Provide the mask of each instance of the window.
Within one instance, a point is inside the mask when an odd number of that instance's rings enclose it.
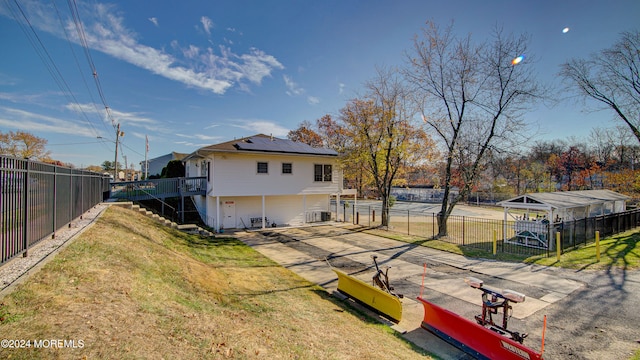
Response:
[[[321,165],[316,164],[315,166],[314,164],[314,181],[322,181],[323,178],[322,174],[323,170],[323,166]]]
[[[326,165],[319,164],[315,164],[314,167],[314,181],[320,181],[331,182],[332,180],[332,165],[324,164]]]
[[[282,163],[282,174],[292,174],[292,163]]]
[[[268,163],[266,162],[258,162],[257,165],[257,173],[260,174],[268,174]]]
[[[332,180],[332,165],[324,165],[324,176],[323,180],[329,182],[333,181]]]

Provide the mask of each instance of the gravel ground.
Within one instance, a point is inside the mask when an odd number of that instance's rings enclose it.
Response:
[[[97,218],[109,205],[105,203],[100,203],[87,211],[81,217],[74,220],[69,225],[58,230],[55,234],[55,238],[47,237],[31,248],[29,248],[27,257],[23,257],[19,255],[15,257],[7,263],[0,266],[0,299],[10,292],[12,288],[28,277],[29,274],[34,272],[42,266],[73,239],[77,235],[83,231],[97,219]]]

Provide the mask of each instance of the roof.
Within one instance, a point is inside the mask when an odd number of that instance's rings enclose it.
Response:
[[[523,195],[497,203],[504,207],[532,208],[549,207],[558,209],[584,207],[590,205],[600,204],[615,201],[624,201],[630,199],[628,196],[608,190],[585,190],[581,191],[572,191],[541,193],[532,193]]]
[[[186,157],[184,160],[193,157],[201,156],[201,153],[212,152],[243,152],[293,154],[298,154],[324,156],[338,156],[337,152],[331,149],[313,147],[307,144],[286,139],[278,138],[262,134],[261,134],[207,146],[200,149]]]
[[[184,153],[172,152],[167,154],[166,154],[150,159],[146,160],[149,162],[152,162],[160,160],[161,161],[167,161],[167,159],[172,160],[181,160],[189,154]]]

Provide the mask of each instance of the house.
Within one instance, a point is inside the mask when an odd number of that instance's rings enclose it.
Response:
[[[315,148],[299,142],[259,134],[253,136],[203,147],[183,158],[187,177],[202,176],[207,178],[206,195],[193,197],[196,206],[206,224],[218,230],[232,228],[267,227],[281,225],[296,225],[327,219],[331,196],[337,196],[338,200],[341,194],[356,194],[343,191],[343,178],[337,162],[338,154],[333,150],[322,148]]]
[[[173,160],[181,160],[187,156],[188,154],[173,152],[168,154],[148,160],[146,164],[144,161],[140,162],[142,174],[145,174],[145,168],[148,164],[148,170],[146,173],[150,176],[160,176],[163,168],[166,167],[169,162]]]

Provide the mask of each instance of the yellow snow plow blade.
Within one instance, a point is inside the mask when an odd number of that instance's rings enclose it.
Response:
[[[402,312],[402,304],[398,298],[378,288],[364,282],[341,271],[336,269],[332,269],[338,276],[338,290],[348,296],[374,309],[380,313],[388,317],[396,323],[401,320]]]

